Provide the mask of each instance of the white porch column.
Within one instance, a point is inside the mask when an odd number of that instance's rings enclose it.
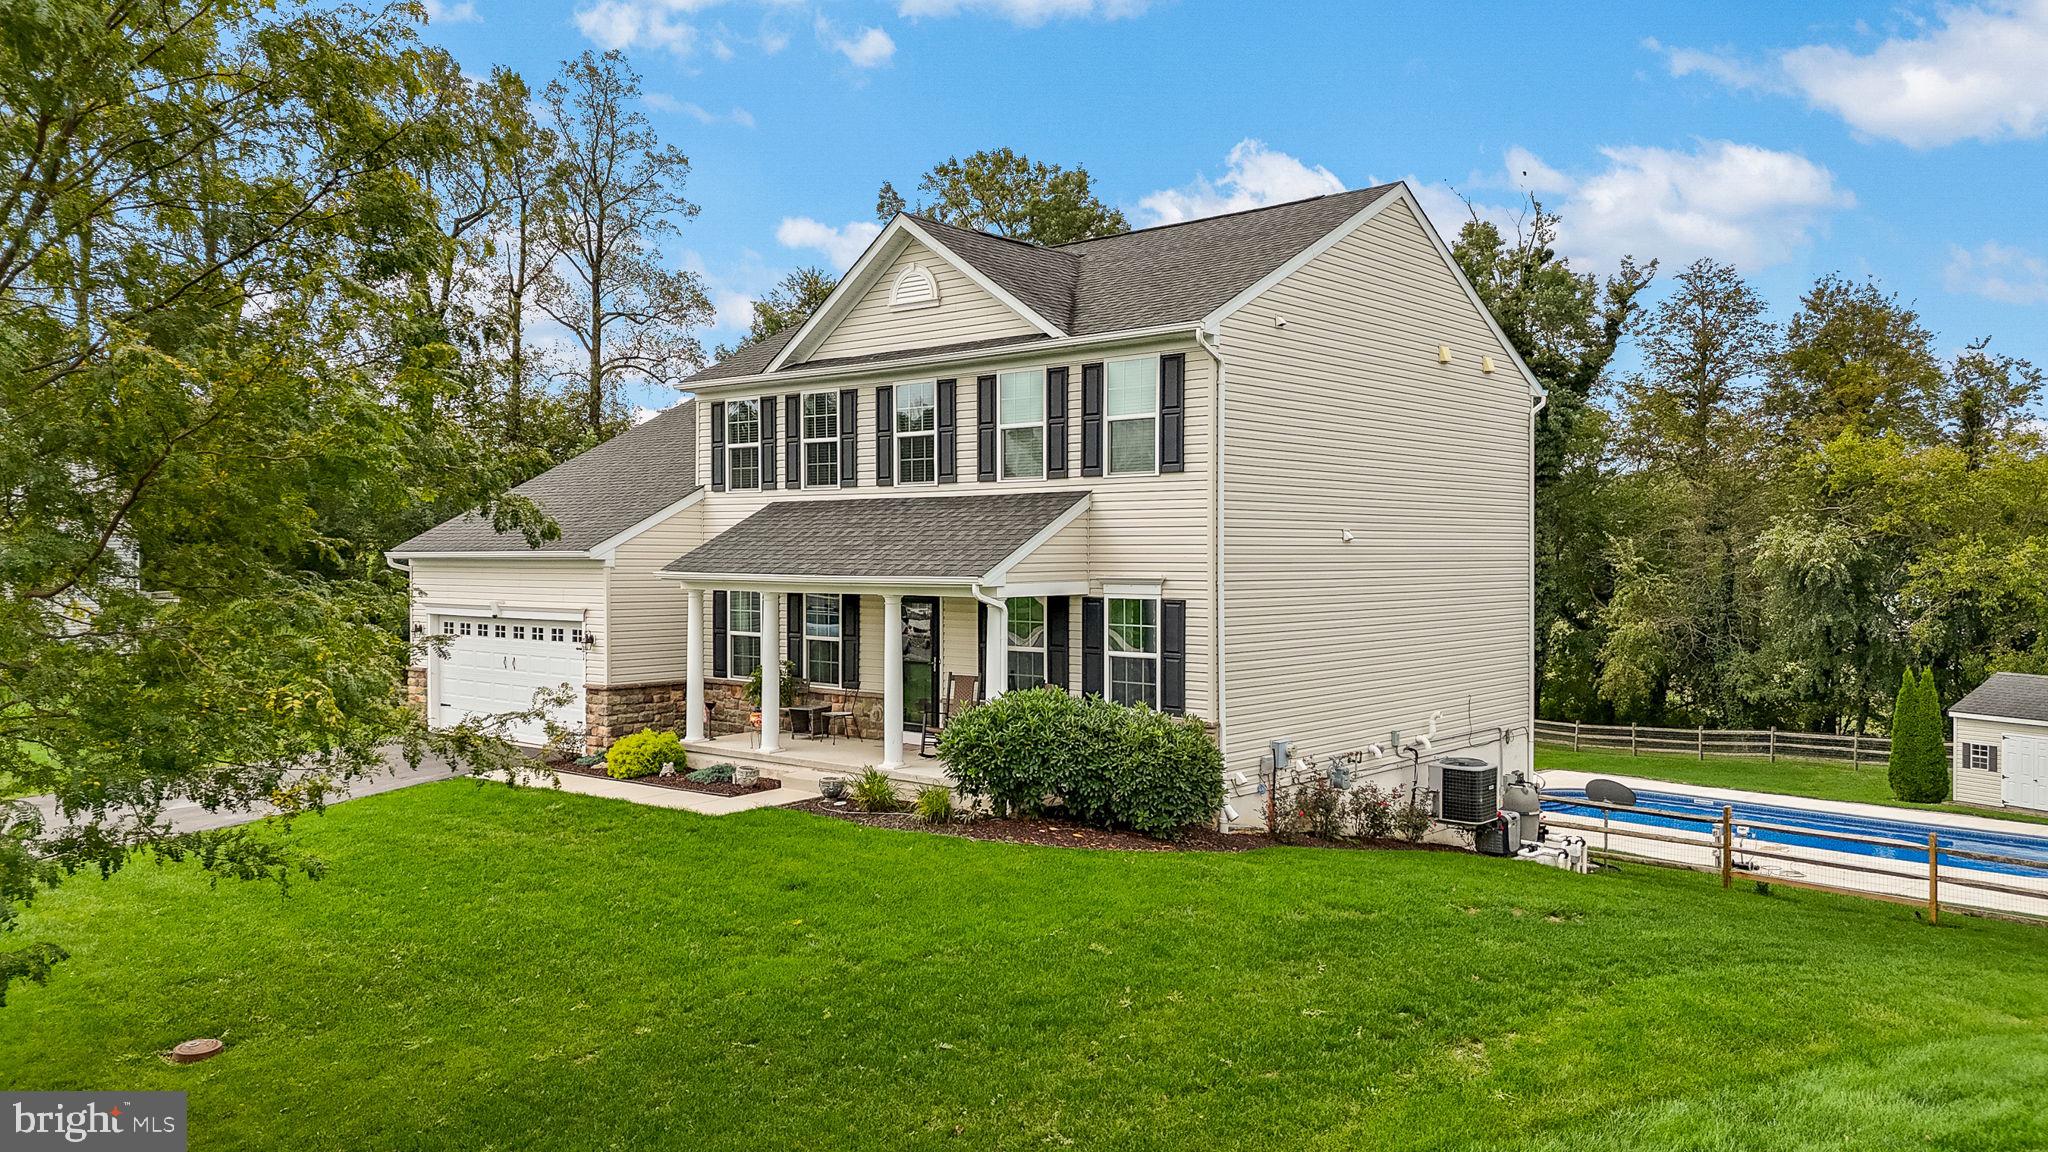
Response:
[[[902,769],[904,761],[903,623],[901,594],[883,595],[883,748],[880,768],[885,771]]]
[[[984,700],[992,700],[1003,694],[1007,685],[1007,605],[1005,601],[988,606],[986,629],[986,666],[982,671]]]
[[[760,752],[776,752],[780,746],[780,723],[781,675],[784,657],[783,647],[782,594],[763,590],[760,594],[761,604],[761,651],[762,671]]]
[[[685,740],[700,741],[706,738],[704,667],[704,591],[695,586],[688,588],[686,673]]]

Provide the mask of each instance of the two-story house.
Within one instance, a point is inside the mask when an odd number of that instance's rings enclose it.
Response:
[[[1197,716],[1213,726],[1229,772],[1253,773],[1275,739],[1313,757],[1377,748],[1365,767],[1407,776],[1416,759],[1460,751],[1527,768],[1532,707],[1532,441],[1540,388],[1499,332],[1405,184],[1394,184],[1048,248],[901,215],[889,224],[809,321],[738,350],[689,381],[693,399],[522,486],[562,525],[562,538],[537,550],[468,516],[437,527],[390,553],[412,575],[416,633],[449,636],[445,653],[415,669],[414,692],[435,722],[525,706],[535,689],[567,682],[582,689],[561,719],[585,726],[593,748],[649,723],[678,727],[693,746],[803,764],[808,743],[793,740],[773,676],[764,686],[759,731],[739,743],[740,687],[764,659],[786,658],[861,757],[890,771],[916,770],[918,736],[950,682],[971,675],[977,695],[1044,683]]]

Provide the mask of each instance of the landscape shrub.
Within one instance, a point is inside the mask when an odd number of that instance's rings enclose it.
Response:
[[[1420,842],[1434,824],[1434,820],[1427,809],[1415,803],[1412,796],[1407,804],[1394,805],[1393,829],[1400,837],[1410,842]]]
[[[1889,784],[1896,798],[1909,802],[1930,803],[1947,800],[1950,788],[1950,776],[1937,690],[1931,669],[1919,674],[1908,668],[1903,675],[1892,718],[1891,749],[1888,771]]]
[[[665,764],[673,764],[679,771],[687,767],[686,754],[681,741],[673,732],[649,729],[625,736],[611,746],[606,756],[607,775],[619,779],[632,779],[654,774]]]
[[[852,781],[848,790],[855,807],[865,812],[888,812],[897,811],[900,805],[895,792],[894,784],[888,775],[876,768],[870,767]]]
[[[1346,803],[1345,821],[1348,827],[1358,835],[1370,839],[1383,840],[1392,837],[1395,828],[1396,807],[1401,801],[1402,794],[1399,788],[1384,792],[1377,784],[1368,783],[1349,792]]]
[[[699,783],[731,783],[734,777],[735,766],[730,763],[719,763],[689,772],[686,777],[689,781]]]
[[[920,790],[913,805],[919,818],[929,824],[943,824],[949,822],[955,814],[952,789],[940,786],[929,786]]]
[[[964,795],[988,799],[999,813],[1060,808],[1076,819],[1102,826],[1128,828],[1157,837],[1169,837],[1187,825],[1209,822],[1222,805],[1222,754],[1199,720],[1114,704],[1099,697],[1076,698],[1053,686],[1008,693],[956,715],[940,734],[939,751]]]
[[[1310,839],[1336,840],[1345,834],[1345,793],[1332,786],[1328,780],[1320,778],[1293,789],[1278,807],[1275,816],[1275,832],[1278,838],[1287,841]]]

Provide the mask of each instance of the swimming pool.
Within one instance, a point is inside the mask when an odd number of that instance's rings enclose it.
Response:
[[[2048,879],[2048,836],[2005,833],[1737,801],[1732,803],[1739,858],[1740,839],[1798,846],[1926,865],[1926,836],[1935,833],[1940,848],[2004,856],[2041,863],[2039,867],[1941,856],[1940,866]],[[1637,791],[1637,806],[1718,819],[1727,801],[1663,792]],[[1597,824],[1604,810],[1584,803],[1584,789],[1557,788],[1544,790],[1543,809]],[[1615,825],[1651,826],[1703,834],[1712,831],[1705,823],[1619,809],[1611,814]],[[1756,823],[1902,841],[1895,845],[1841,841],[1789,831],[1747,828]]]

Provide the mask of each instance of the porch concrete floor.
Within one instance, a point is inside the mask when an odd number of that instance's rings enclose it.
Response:
[[[883,749],[881,741],[844,738],[815,740],[784,734],[782,748],[767,754],[755,747],[759,734],[742,732],[684,744],[695,765],[729,762],[760,767],[764,774],[805,786],[815,793],[817,780],[824,775],[852,776],[882,763]],[[904,767],[889,774],[899,785],[909,787],[952,786],[940,759],[920,757],[915,746],[907,746],[902,756]]]

